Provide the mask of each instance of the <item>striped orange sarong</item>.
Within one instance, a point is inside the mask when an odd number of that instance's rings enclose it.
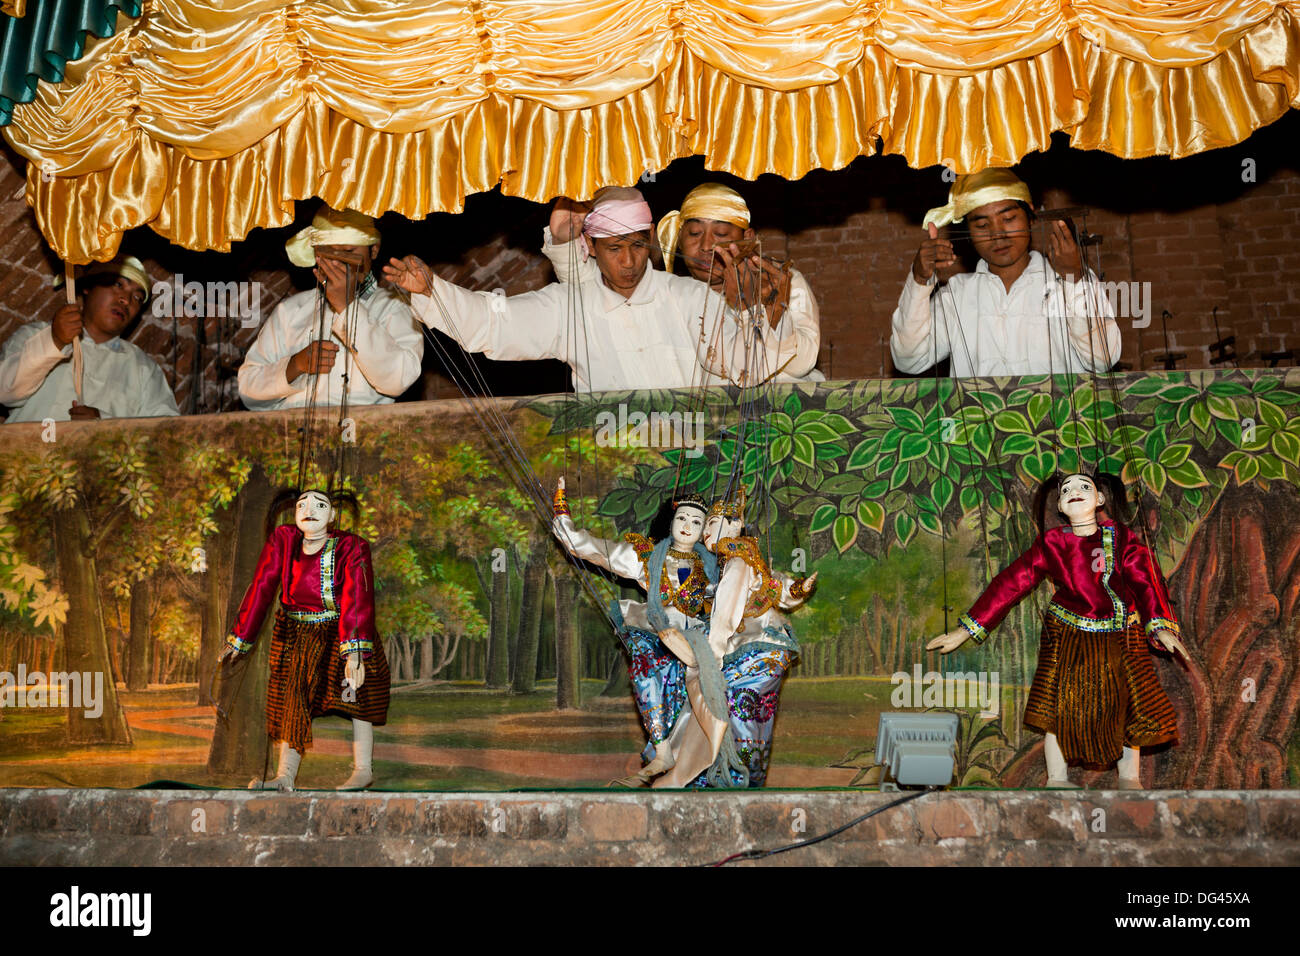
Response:
[[[1123,745],[1139,747],[1177,741],[1176,712],[1158,681],[1142,628],[1132,620],[1125,630],[1087,631],[1074,627],[1049,613],[1045,617],[1038,663],[1025,711],[1024,724],[1035,731],[1055,734],[1066,762],[1094,770],[1108,769],[1121,758]]]
[[[311,722],[316,717],[331,715],[364,720],[376,725],[385,725],[389,701],[390,673],[381,643],[377,641],[374,650],[365,662],[365,677],[353,703],[342,701],[345,661],[338,653],[338,621],[308,622],[294,620],[280,607],[275,619],[270,652],[270,669],[266,714],[267,734],[274,740],[282,740],[302,754],[312,743]]]

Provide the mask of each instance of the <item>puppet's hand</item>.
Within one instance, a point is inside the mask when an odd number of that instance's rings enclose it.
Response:
[[[240,653],[233,645],[226,644],[216,663],[220,664],[228,659],[233,661],[239,657]]]
[[[934,638],[926,646],[926,650],[938,650],[946,655],[956,649],[971,636],[965,628],[960,627],[952,631]]]
[[[1189,652],[1174,633],[1168,630],[1161,629],[1156,631],[1154,635],[1155,639],[1167,652],[1181,656],[1186,662],[1191,663]]]
[[[350,683],[354,690],[358,690],[363,686],[365,675],[365,666],[360,654],[355,652],[348,656],[345,666],[345,682]]]

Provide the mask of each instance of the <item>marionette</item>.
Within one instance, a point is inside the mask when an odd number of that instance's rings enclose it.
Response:
[[[630,657],[629,672],[636,704],[650,741],[643,756],[647,765],[637,774],[617,782],[641,787],[676,764],[668,738],[685,699],[684,664],[665,648],[660,638],[671,629],[680,634],[701,635],[708,608],[708,593],[718,582],[716,558],[700,543],[708,507],[698,495],[690,494],[676,500],[669,537],[658,542],[638,533],[626,533],[621,541],[607,541],[575,527],[566,498],[564,479],[560,477],[554,499],[553,533],[570,555],[634,581],[647,593],[645,603],[623,600],[611,605],[611,615]]]
[[[1025,726],[1046,734],[1044,749],[1050,789],[1071,788],[1066,768],[1074,763],[1093,770],[1117,766],[1120,789],[1140,789],[1140,748],[1177,741],[1175,712],[1157,679],[1149,647],[1187,657],[1161,574],[1150,551],[1122,521],[1123,485],[1110,475],[1058,474],[1044,483],[1037,496],[1036,509],[1041,532],[1032,547],[996,577],[953,631],[930,640],[926,649],[949,653],[971,638],[977,643],[1046,577],[1057,586],[1045,615],[1037,668],[1024,715]],[[1046,521],[1055,509],[1068,523],[1046,530]]]
[[[373,575],[368,542],[354,534],[333,530],[337,502],[351,498],[310,489],[296,496],[295,523],[276,526],[270,533],[220,659],[249,652],[278,590],[280,595],[272,639],[266,717],[268,737],[280,742],[278,772],[271,780],[255,779],[249,788],[292,791],[301,757],[312,741],[311,724],[314,718],[333,714],[352,720],[354,772],[338,790],[360,790],[372,785],[373,726],[386,723],[390,686],[389,668],[375,626]],[[271,520],[283,509],[273,507]]]
[[[656,781],[654,786],[758,787],[765,781],[771,748],[771,738],[781,683],[800,650],[783,612],[792,611],[809,599],[817,576],[797,580],[769,568],[757,537],[743,535],[744,489],[735,500],[719,499],[709,509],[702,543],[717,556],[721,569],[719,583],[710,608],[706,640],[669,630],[660,639],[686,663],[688,713],[684,712],[675,725],[669,742],[678,757],[674,768]]]

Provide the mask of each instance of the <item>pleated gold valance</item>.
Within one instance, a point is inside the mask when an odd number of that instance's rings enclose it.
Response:
[[[34,102],[18,106],[5,136],[28,161],[28,193],[43,231],[57,252],[76,263],[112,256],[124,230],[145,224],[186,247],[224,249],[253,228],[288,224],[297,199],[314,196],[375,215],[394,210],[410,218],[461,209],[465,195],[494,187],[541,202],[559,194],[584,198],[606,183],[630,183],[684,155],[703,154],[708,165],[751,180],[765,171],[794,179],[815,168],[838,168],[881,147],[920,167],[946,162],[959,172],[1013,163],[1063,129],[1076,145],[1131,157],[1188,154],[1237,142],[1300,102],[1300,0],[1295,3],[1131,0],[896,0],[868,2],[813,0],[435,0],[399,3],[392,0],[152,0],[137,21],[123,21],[116,35],[96,42],[59,84],[41,83]]]

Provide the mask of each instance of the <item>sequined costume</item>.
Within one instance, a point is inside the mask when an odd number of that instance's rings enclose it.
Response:
[[[650,742],[648,753],[667,738],[685,702],[685,665],[663,645],[649,620],[645,603],[625,599],[615,602],[610,609],[629,657],[629,675],[637,708]],[[607,541],[576,527],[568,513],[555,517],[553,531],[560,542],[574,556],[636,582],[646,591],[649,578],[648,562],[655,543],[641,534],[629,533],[620,541]],[[684,630],[702,626],[708,610],[706,591],[710,583],[705,568],[712,556],[700,546],[688,553],[669,550],[658,585],[670,625]]]
[[[727,784],[726,772],[731,786],[761,787],[766,781],[780,688],[788,669],[798,655],[798,645],[782,611],[797,608],[807,597],[793,578],[770,571],[756,538],[725,538],[715,545],[715,554],[723,565],[709,620],[708,643],[721,667],[729,720],[716,720],[699,698],[698,685],[685,689],[690,711],[675,722],[670,744],[677,755],[677,766],[654,782],[656,787],[707,787]],[[726,729],[731,731],[736,751],[745,769],[717,767],[710,782],[710,768],[714,768]]]
[[[1161,577],[1147,547],[1125,526],[1103,521],[1092,535],[1080,538],[1067,528],[1056,528],[1041,534],[1028,551],[997,575],[960,623],[978,642],[1046,577],[1058,586],[1046,611],[1038,664],[1024,715],[1026,727],[1056,736],[1066,761],[1102,770],[1119,760],[1123,746],[1139,747],[1177,741],[1176,713],[1157,679],[1147,645],[1158,646],[1153,637],[1157,629],[1180,633]]]
[[[320,551],[310,556],[302,552],[303,535],[294,525],[278,526],[267,540],[227,641],[240,653],[251,649],[278,590],[281,594],[272,638],[267,706],[267,732],[273,739],[282,740],[301,753],[311,744],[311,719],[329,714],[360,719],[380,726],[386,722],[390,681],[389,668],[375,628],[373,578],[368,542],[354,534],[331,532]],[[359,651],[366,664],[365,679],[352,700],[343,700],[343,679],[347,655]]]

